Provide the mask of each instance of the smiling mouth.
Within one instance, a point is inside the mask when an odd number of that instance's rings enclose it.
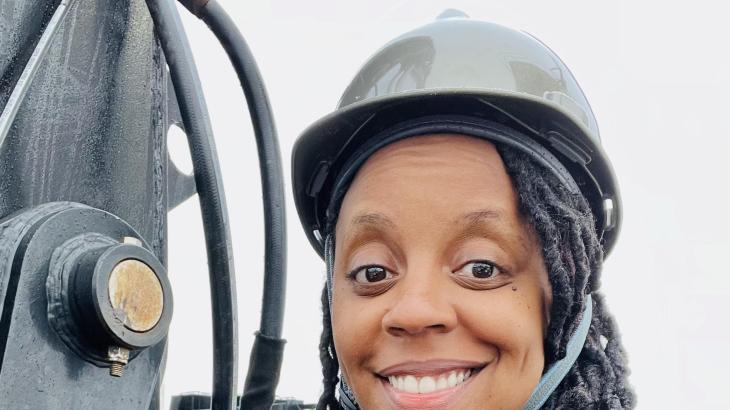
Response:
[[[450,389],[460,385],[466,382],[477,373],[482,368],[462,368],[431,375],[417,376],[410,374],[391,375],[387,377],[381,377],[397,391],[414,394],[427,394]]]
[[[478,373],[486,367],[489,363],[481,364],[474,363],[458,365],[454,362],[448,363],[439,362],[429,363],[422,362],[399,365],[387,372],[377,375],[381,381],[387,396],[395,409],[404,410],[431,410],[447,408],[460,400],[468,386]]]

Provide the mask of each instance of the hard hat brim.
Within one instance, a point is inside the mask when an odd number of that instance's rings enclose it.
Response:
[[[347,154],[378,131],[410,118],[421,116],[458,113],[499,122],[524,132],[555,155],[575,179],[592,208],[605,253],[610,252],[618,235],[621,223],[621,210],[619,194],[613,169],[600,145],[594,143],[599,140],[579,119],[559,105],[533,95],[506,90],[493,90],[458,88],[420,89],[369,98],[343,107],[318,120],[304,131],[295,143],[292,156],[292,177],[297,211],[309,241],[318,253],[323,257],[324,243],[323,235],[327,197],[342,164],[337,163],[347,159]],[[609,198],[612,202],[612,214],[606,214],[605,203]]]

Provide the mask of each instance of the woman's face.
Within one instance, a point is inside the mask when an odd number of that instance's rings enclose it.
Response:
[[[431,135],[406,139],[381,149],[363,165],[343,201],[336,230],[336,245],[332,311],[334,342],[344,376],[363,409],[474,409],[478,408],[515,409],[522,407],[539,380],[544,366],[543,337],[551,292],[538,239],[519,214],[516,194],[495,146],[486,141],[458,135]]]

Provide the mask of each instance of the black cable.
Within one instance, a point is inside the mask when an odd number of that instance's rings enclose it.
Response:
[[[146,0],[156,31],[167,61],[189,143],[204,227],[211,287],[214,359],[213,368],[212,409],[227,410],[236,408],[237,356],[237,318],[235,277],[225,198],[212,131],[200,83],[191,52],[181,21],[176,9],[176,3],[170,0]]]
[[[200,11],[200,18],[207,24],[223,46],[231,61],[244,91],[254,130],[258,150],[263,196],[263,204],[265,220],[265,275],[262,314],[260,328],[262,334],[269,337],[281,337],[283,324],[285,280],[286,276],[286,235],[284,181],[278,139],[272,112],[262,78],[251,51],[237,27],[230,17],[217,1],[209,0]]]
[[[265,229],[265,271],[260,329],[256,336],[241,404],[242,409],[269,408],[273,402],[283,357],[284,340],[281,340],[285,303],[286,259],[286,234],[284,184],[279,145],[272,112],[262,78],[250,49],[237,27],[225,10],[214,0],[203,3],[183,1],[185,5],[206,23],[222,45],[231,61],[244,91],[256,138],[262,182]]]

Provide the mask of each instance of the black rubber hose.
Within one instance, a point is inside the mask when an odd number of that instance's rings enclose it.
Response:
[[[279,145],[272,112],[262,78],[250,49],[234,22],[217,1],[211,0],[196,9],[197,15],[206,23],[222,45],[230,59],[244,91],[256,138],[262,183],[265,227],[265,271],[260,329],[255,340],[240,408],[250,409],[269,408],[273,402],[280,371],[284,344],[281,338],[285,305],[286,271],[286,232],[284,182]]]
[[[263,205],[265,220],[265,277],[260,332],[267,337],[281,337],[283,324],[285,282],[286,276],[286,230],[284,184],[281,157],[272,111],[262,78],[253,56],[243,37],[230,17],[217,1],[211,0],[200,10],[200,17],[217,37],[230,59],[244,91],[254,130],[258,150],[263,196]]]
[[[176,94],[189,144],[204,227],[211,288],[213,335],[213,368],[212,409],[228,410],[236,408],[237,390],[237,353],[238,349],[236,296],[235,277],[226,204],[212,131],[200,83],[188,42],[174,0],[146,0],[154,25],[156,33],[165,55]]]

